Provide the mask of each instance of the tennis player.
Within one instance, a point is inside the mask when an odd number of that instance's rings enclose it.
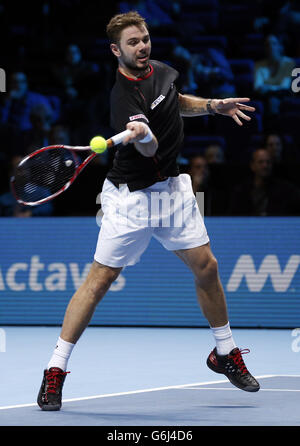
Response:
[[[259,384],[247,369],[242,357],[243,351],[236,346],[229,323],[225,295],[219,278],[217,261],[210,248],[209,238],[192,189],[190,175],[180,174],[176,162],[183,140],[183,117],[221,114],[230,117],[239,125],[251,119],[245,112],[252,112],[256,110],[247,104],[249,98],[206,99],[180,94],[174,86],[179,73],[169,66],[156,60],[150,60],[151,42],[147,24],[137,12],[115,15],[106,27],[111,50],[118,61],[116,81],[111,93],[111,124],[117,133],[129,128],[131,133],[117,151],[112,168],[104,182],[101,197],[103,216],[93,263],[88,276],[69,302],[58,341],[46,369],[38,397],[38,404],[42,410],[57,410],[61,408],[62,389],[66,374],[68,360],[75,345],[91,319],[96,307],[124,267],[137,263],[153,235],[168,250],[174,252],[192,271],[200,307],[210,326],[216,345],[207,360],[208,367],[217,373],[224,374],[237,387],[245,391],[254,392],[259,390]],[[185,211],[189,213],[187,220],[193,224],[172,225],[168,227],[150,223],[148,218],[137,219],[133,211],[139,200],[139,211],[144,212],[153,192],[171,194],[175,191],[184,195],[187,205]],[[171,211],[175,215],[181,210],[175,205]],[[158,219],[157,215],[151,215],[149,219]]]

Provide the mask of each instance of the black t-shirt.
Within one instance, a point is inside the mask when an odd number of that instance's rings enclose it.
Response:
[[[143,78],[136,80],[128,78],[118,70],[116,81],[111,93],[111,126],[118,133],[124,131],[128,122],[136,120],[144,122],[148,125],[158,141],[158,148],[154,157],[145,157],[137,151],[132,143],[126,146],[118,145],[112,168],[108,173],[107,178],[116,185],[127,183],[129,190],[133,191],[145,188],[167,177],[180,175],[177,163],[177,158],[183,142],[183,121],[180,115],[178,97],[178,93],[174,84],[178,76],[178,72],[166,64],[151,59],[150,64],[151,71]]]

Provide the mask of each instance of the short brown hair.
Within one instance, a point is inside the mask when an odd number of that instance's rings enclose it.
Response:
[[[120,39],[121,33],[124,29],[130,26],[135,26],[140,27],[144,26],[148,29],[147,25],[144,18],[136,11],[131,11],[127,13],[118,14],[113,17],[108,24],[106,29],[107,35],[109,39],[112,43],[119,43]]]

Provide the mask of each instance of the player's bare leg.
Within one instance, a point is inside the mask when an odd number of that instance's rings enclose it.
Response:
[[[45,411],[55,411],[60,410],[62,398],[62,388],[65,380],[67,363],[73,348],[92,317],[97,305],[108,290],[111,284],[118,276],[123,268],[111,268],[94,262],[86,279],[75,293],[70,301],[66,311],[61,333],[54,351],[47,368],[44,371],[43,381],[38,395],[37,402],[41,409]]]
[[[202,246],[190,249],[180,250],[175,252],[177,256],[183,260],[193,273],[195,278],[195,282],[198,301],[204,315],[208,321],[211,327],[216,327],[223,326],[228,323],[228,318],[226,300],[221,282],[219,277],[217,261],[210,249],[210,245],[207,244]]]
[[[226,300],[222,285],[219,277],[217,261],[211,251],[209,243],[196,248],[181,250],[175,252],[186,264],[190,268],[194,275],[197,294],[199,303],[203,313],[210,325],[216,341],[216,347],[210,354],[207,360],[208,367],[215,372],[223,374],[237,387],[248,392],[256,392],[260,388],[259,384],[247,369],[241,355],[247,351],[238,349],[235,345],[228,320]]]
[[[73,296],[68,305],[65,315],[60,337],[64,340],[73,344],[75,344],[90,321],[92,317],[97,305],[107,292],[113,281],[115,281],[123,268],[114,268],[102,265],[95,261],[92,265],[89,273],[85,281],[78,289]]]

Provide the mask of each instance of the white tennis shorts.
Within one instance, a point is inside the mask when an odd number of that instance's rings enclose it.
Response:
[[[147,188],[138,191],[130,192],[126,184],[115,187],[109,180],[105,180],[101,194],[101,203],[103,214],[94,260],[104,265],[114,267],[123,267],[136,264],[147,247],[153,235],[166,249],[172,251],[197,247],[208,243],[209,239],[198,204],[192,189],[191,179],[188,174],[182,174],[177,177],[171,177],[164,181],[158,182]]]

